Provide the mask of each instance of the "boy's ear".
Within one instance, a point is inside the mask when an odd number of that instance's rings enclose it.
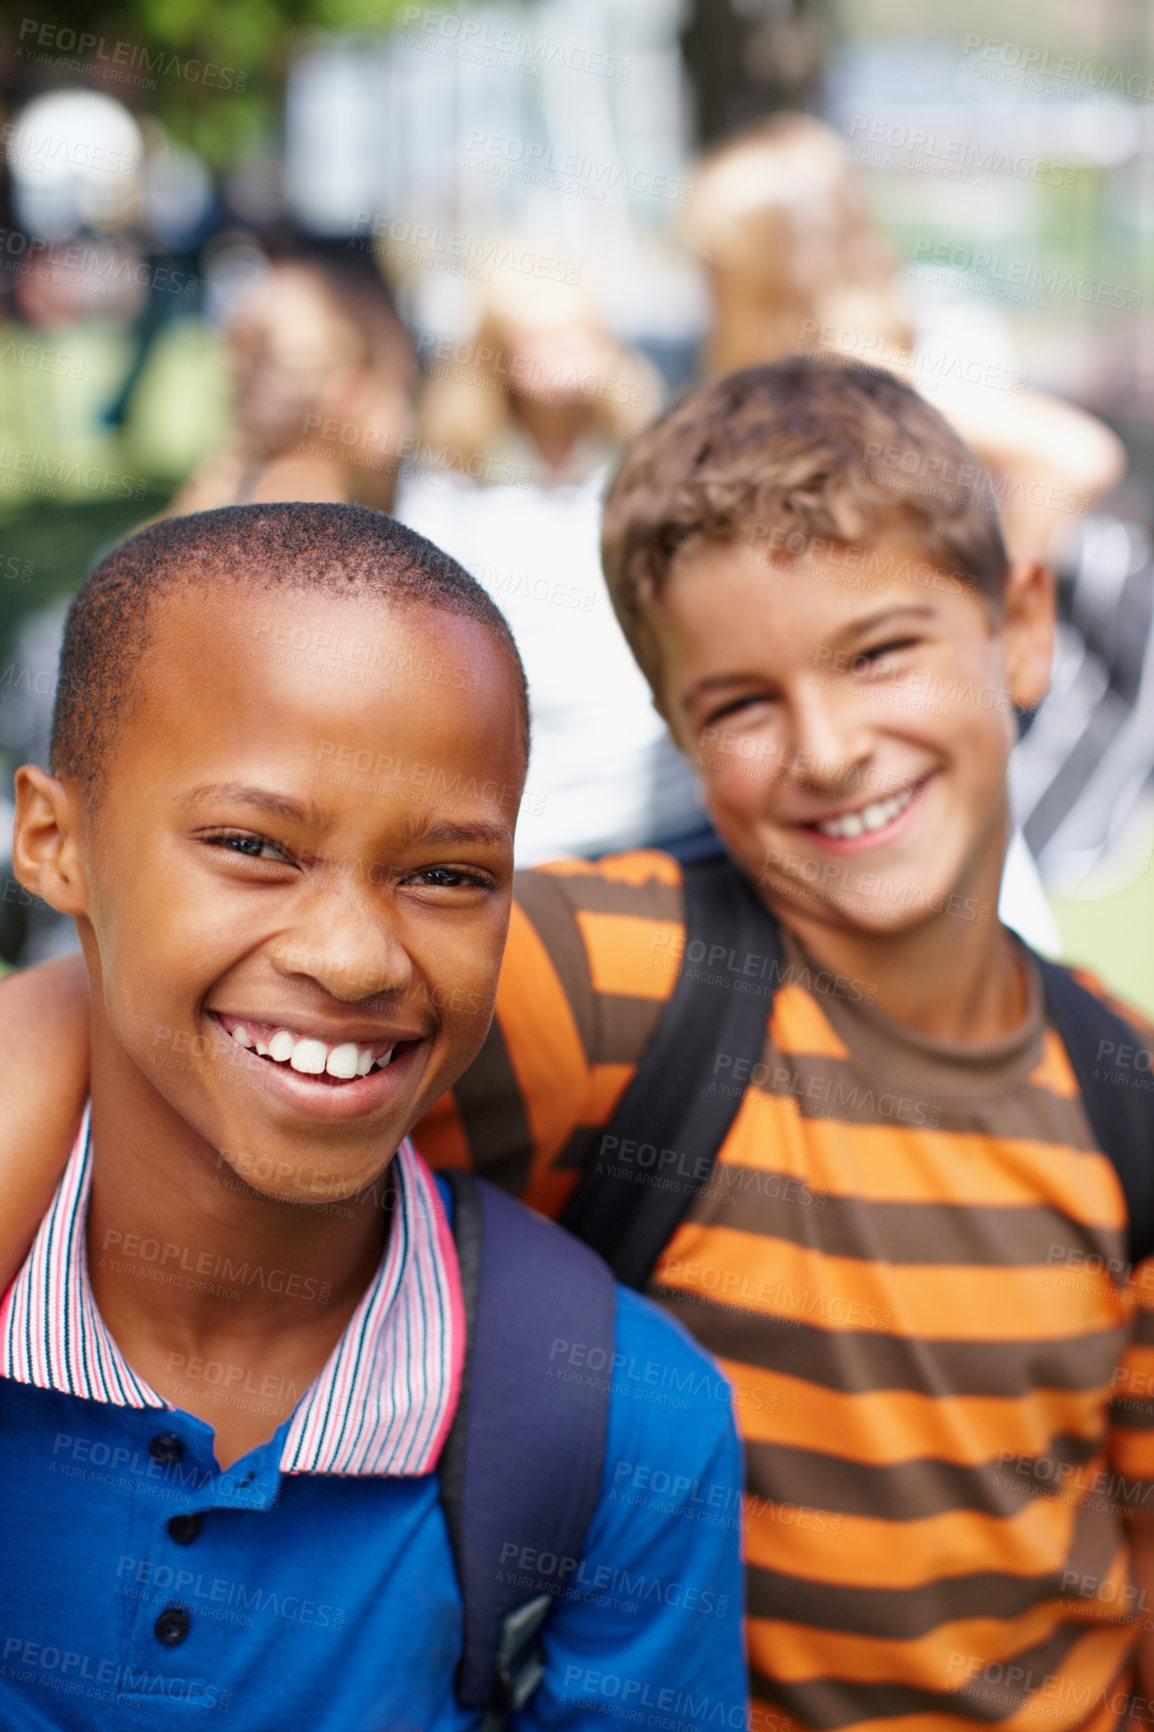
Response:
[[[82,816],[76,791],[36,766],[25,765],[15,773],[16,813],[13,836],[13,870],[20,884],[62,914],[82,917],[88,913],[89,888],[80,845]]]
[[[1002,624],[1007,683],[1012,701],[1019,710],[1031,711],[1039,706],[1049,687],[1054,649],[1055,627],[1055,586],[1051,569],[1038,558],[1023,556],[1011,561],[1005,589]]]

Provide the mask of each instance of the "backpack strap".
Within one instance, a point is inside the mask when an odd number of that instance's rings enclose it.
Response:
[[[744,1088],[725,1085],[740,1059],[752,1065],[760,1056],[775,987],[783,978],[784,955],[776,922],[730,862],[711,859],[684,867],[686,945],[676,987],[610,1124],[606,1127],[561,1218],[563,1226],[601,1254],[624,1284],[643,1288],[659,1256],[701,1189],[741,1104]],[[1129,1260],[1135,1265],[1154,1252],[1154,1071],[1135,1069],[1122,1084],[1115,1066],[1119,1052],[1140,1050],[1137,1031],[1061,965],[1031,951],[1041,977],[1047,1015],[1064,1042],[1098,1146],[1115,1167],[1129,1211]],[[762,991],[741,992],[747,973]]]
[[[467,1320],[467,1347],[460,1401],[440,1465],[441,1494],[463,1600],[463,1651],[455,1685],[461,1705],[483,1712],[482,1732],[497,1732],[538,1686],[545,1668],[536,1634],[583,1557],[589,1525],[600,1502],[615,1340],[616,1294],[611,1274],[597,1258],[554,1225],[466,1171],[443,1171],[439,1176],[449,1188]]]
[[[1062,1040],[1080,1088],[1083,1104],[1098,1146],[1114,1165],[1126,1202],[1128,1217],[1128,1253],[1131,1264],[1138,1264],[1154,1251],[1154,1078],[1149,1070],[1128,1069],[1119,1059],[1119,1053],[1142,1051],[1140,1033],[1074,977],[1070,970],[1035,953],[1034,960],[1041,975],[1048,1017]]]
[[[756,1064],[785,961],[777,924],[729,861],[707,860],[684,867],[686,944],[677,984],[633,1078],[561,1217],[563,1226],[597,1251],[625,1284],[643,1288],[661,1252],[705,1183],[741,1103],[744,1088],[725,1084],[741,1059]],[[1140,1041],[1134,1028],[1060,965],[1032,952],[1042,980],[1047,1014],[1066,1048],[1096,1141],[1115,1167],[1128,1207],[1130,1261],[1136,1264],[1154,1252],[1154,1072],[1134,1071],[1123,1087],[1111,1060]],[[741,991],[748,974],[756,991]]]
[[[624,1284],[643,1289],[657,1260],[704,1184],[741,1104],[745,1087],[728,1082],[739,1060],[755,1063],[760,1058],[776,986],[782,977],[783,953],[777,924],[729,860],[710,859],[684,867],[685,945],[681,969],[672,995],[636,1071],[562,1215],[562,1225],[600,1254]]]

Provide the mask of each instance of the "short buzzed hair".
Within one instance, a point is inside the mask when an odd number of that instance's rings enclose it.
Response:
[[[52,729],[51,760],[53,774],[74,779],[89,802],[101,783],[119,729],[132,712],[136,674],[151,642],[154,611],[167,595],[196,585],[220,591],[238,588],[291,590],[435,609],[477,622],[494,638],[507,659],[521,720],[524,745],[528,749],[528,703],[524,672],[508,623],[486,592],[464,568],[428,540],[381,512],[360,507],[326,503],[274,503],[231,507],[164,520],[126,539],[95,566],[70,606],[65,624]]]
[[[650,616],[679,550],[691,543],[735,544],[746,538],[763,553],[778,547],[784,559],[817,543],[851,545],[903,536],[931,562],[999,607],[1009,567],[990,478],[972,451],[934,408],[890,372],[819,357],[798,357],[734,372],[689,393],[632,446],[610,490],[603,519],[603,565],[615,611],[639,665],[660,699],[661,670],[657,636]]]

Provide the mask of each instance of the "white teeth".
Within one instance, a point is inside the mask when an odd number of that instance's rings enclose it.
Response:
[[[305,1037],[297,1040],[291,1054],[290,1064],[293,1069],[301,1073],[311,1075],[319,1075],[325,1072],[329,1049],[323,1041]]]
[[[340,1043],[334,1046],[314,1037],[297,1036],[285,1028],[276,1029],[268,1043],[252,1037],[244,1023],[237,1023],[229,1032],[237,1044],[279,1064],[287,1064],[299,1073],[307,1075],[327,1075],[342,1081],[367,1076],[374,1068],[386,1069],[393,1057],[395,1048],[388,1049],[377,1059],[371,1046],[360,1046],[353,1042]]]
[[[277,1029],[269,1042],[268,1049],[269,1056],[276,1062],[281,1063],[291,1061],[295,1045],[295,1037],[286,1029]]]
[[[834,839],[851,839],[880,830],[893,821],[911,800],[916,790],[911,788],[885,801],[873,802],[859,813],[848,813],[839,818],[816,825],[822,834]]]

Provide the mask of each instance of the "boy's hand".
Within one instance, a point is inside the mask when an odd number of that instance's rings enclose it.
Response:
[[[8,976],[0,984],[0,1290],[5,1291],[21,1264],[64,1168],[87,1095],[89,1058],[89,997],[87,972],[79,954]]]

